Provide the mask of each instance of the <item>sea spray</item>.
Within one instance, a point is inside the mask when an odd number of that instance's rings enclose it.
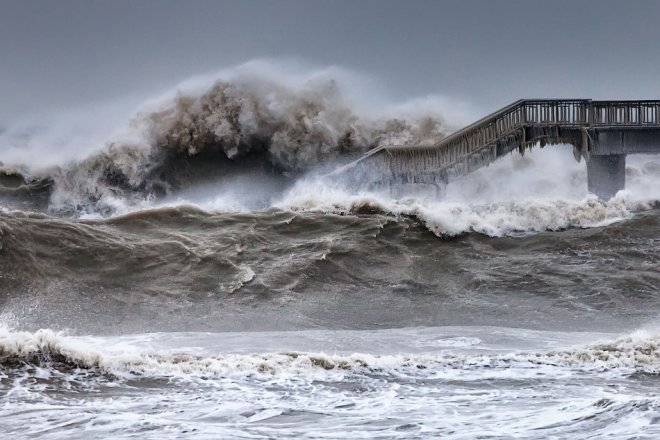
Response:
[[[416,217],[438,236],[453,236],[468,232],[475,232],[491,236],[498,236],[573,228],[585,228],[598,227],[631,218],[634,213],[655,208],[660,200],[660,177],[653,156],[630,157],[628,168],[628,189],[622,191],[609,201],[600,200],[586,191],[586,170],[583,164],[575,163],[567,148],[534,150],[525,157],[511,155],[490,166],[450,184],[443,198],[415,190],[394,198],[388,189],[378,191],[352,190],[349,184],[337,178],[313,177],[302,179],[275,204],[278,208],[340,215],[374,212],[396,216]]]
[[[314,71],[306,74],[272,73],[271,65],[254,63],[218,74],[218,78],[181,84],[174,92],[148,102],[135,114],[122,132],[102,142],[91,136],[87,148],[74,148],[82,155],[61,163],[39,160],[46,151],[50,157],[57,144],[50,144],[47,135],[33,143],[18,136],[2,135],[6,150],[2,161],[20,171],[25,181],[49,182],[50,210],[57,213],[111,215],[121,211],[121,207],[139,205],[149,197],[161,197],[203,182],[255,170],[267,173],[301,173],[338,158],[358,155],[379,144],[432,144],[447,134],[439,109],[423,112],[419,110],[433,104],[429,100],[413,108],[400,105],[401,113],[394,116],[392,105],[389,112],[369,110],[351,95],[357,89],[350,86],[350,75],[336,70]],[[16,152],[32,151],[32,158]]]

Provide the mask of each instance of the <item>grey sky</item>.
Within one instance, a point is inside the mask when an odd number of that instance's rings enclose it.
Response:
[[[464,99],[487,112],[522,97],[660,98],[660,1],[630,1],[588,0],[578,1],[493,0],[427,1],[340,0],[326,1],[303,0],[279,1],[61,0],[57,1],[1,0],[0,5],[0,121],[28,112],[52,110],[131,95],[145,95],[159,91],[188,77],[262,57],[293,57],[317,66],[333,64],[357,70],[380,79],[395,97],[405,98],[434,93]]]

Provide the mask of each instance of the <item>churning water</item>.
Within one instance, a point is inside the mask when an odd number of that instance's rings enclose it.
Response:
[[[10,131],[2,135],[0,185],[0,432],[13,438],[594,438],[657,438],[660,433],[660,331],[657,327],[660,310],[660,160],[652,156],[628,157],[627,188],[606,203],[587,194],[585,165],[575,162],[568,147],[536,149],[524,157],[513,155],[450,185],[442,201],[421,193],[395,198],[322,177],[335,164],[380,143],[431,143],[444,136],[447,122],[438,112],[400,107],[400,115],[365,110],[346,96],[339,81],[319,72],[304,78],[282,79],[239,70],[204,88],[190,88],[147,105],[130,123],[130,132],[96,148],[64,149],[69,157],[53,161],[43,135],[19,139]]]

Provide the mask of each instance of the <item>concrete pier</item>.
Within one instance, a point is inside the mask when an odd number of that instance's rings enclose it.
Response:
[[[625,189],[625,164],[626,154],[613,154],[611,155],[597,155],[591,156],[587,162],[588,191],[596,195],[603,200],[608,200],[616,194],[620,190]]]

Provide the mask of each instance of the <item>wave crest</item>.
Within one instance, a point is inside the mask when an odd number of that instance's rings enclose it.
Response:
[[[620,221],[631,218],[635,212],[654,208],[659,204],[653,200],[638,200],[625,191],[606,203],[593,195],[580,200],[540,199],[530,197],[519,200],[478,203],[456,202],[410,197],[397,200],[378,193],[351,194],[341,190],[320,188],[310,191],[308,185],[300,185],[304,190],[294,191],[277,205],[280,209],[345,215],[350,214],[380,213],[386,215],[411,217],[420,221],[430,231],[439,237],[451,237],[465,233],[474,232],[494,237],[498,237],[523,233],[564,230],[571,228],[587,228],[605,226]]]
[[[303,353],[228,354],[220,356],[204,356],[185,353],[161,352],[148,353],[124,346],[120,352],[104,351],[95,346],[89,346],[79,340],[48,330],[33,332],[12,332],[5,329],[0,332],[0,370],[8,370],[26,366],[53,368],[60,372],[77,369],[92,370],[117,377],[178,377],[208,377],[297,374],[330,371],[344,371],[367,374],[410,373],[421,371],[437,372],[447,368],[469,369],[541,366],[569,368],[586,371],[619,371],[623,374],[638,372],[660,374],[660,337],[639,332],[612,340],[561,351],[531,353],[521,352],[502,354],[466,354],[392,355]]]
[[[219,80],[201,92],[180,92],[172,98],[139,112],[130,123],[132,134],[127,140],[110,142],[101,150],[86,158],[64,166],[37,171],[24,164],[28,172],[54,181],[50,207],[57,211],[116,213],[121,203],[132,205],[154,196],[161,196],[197,183],[243,171],[255,169],[272,173],[297,173],[342,157],[356,155],[383,143],[410,144],[427,144],[435,142],[445,136],[441,120],[436,117],[403,115],[399,118],[372,117],[356,112],[348,103],[349,99],[336,80],[329,78],[309,80],[297,87],[263,77],[251,76],[229,80]]]

